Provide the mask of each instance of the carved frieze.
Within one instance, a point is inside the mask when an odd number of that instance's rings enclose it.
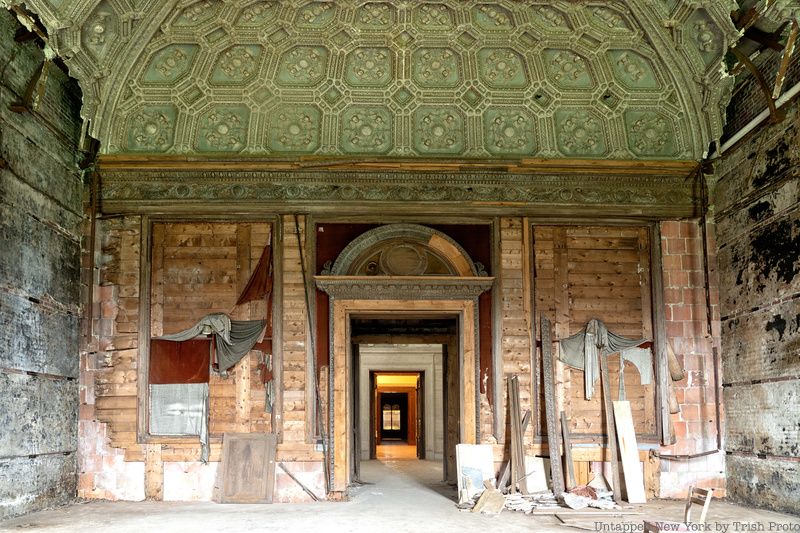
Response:
[[[338,276],[315,276],[316,286],[334,299],[355,300],[472,300],[491,288],[494,281],[493,277],[470,278],[466,277],[376,277]]]
[[[448,205],[475,208],[496,205],[498,210],[534,209],[540,214],[568,208],[586,213],[623,212],[653,215],[660,213],[688,216],[694,212],[696,197],[685,175],[633,175],[605,176],[594,174],[555,175],[551,174],[512,174],[487,172],[453,173],[429,172],[425,173],[309,171],[183,170],[174,168],[170,170],[113,171],[101,169],[101,197],[103,209],[106,213],[140,211],[150,205],[160,205],[179,210],[188,205],[232,206],[268,204],[275,205],[301,203],[306,206],[327,206],[332,210],[344,205],[366,209],[384,210],[387,203],[400,206],[418,205],[441,210]]]

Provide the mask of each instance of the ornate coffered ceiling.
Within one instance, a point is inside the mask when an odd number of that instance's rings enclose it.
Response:
[[[724,0],[581,1],[389,1],[117,0],[27,0],[26,7],[39,15],[48,29],[52,48],[65,60],[84,91],[84,113],[105,154],[195,154],[220,155],[425,158],[565,158],[697,160],[720,134],[732,80],[723,73],[722,57],[738,35],[729,17],[735,2]]]

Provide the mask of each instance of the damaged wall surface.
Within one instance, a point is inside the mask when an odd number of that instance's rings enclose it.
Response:
[[[76,83],[51,63],[44,71],[25,102],[29,84],[45,57],[34,41],[18,43],[13,36],[21,28],[10,13],[0,9],[0,189],[0,368],[0,520],[74,499],[76,488],[76,468],[79,356],[81,222],[82,218],[82,185],[77,166],[77,144],[80,133],[80,92]],[[21,101],[28,109],[18,113],[10,110],[9,105]]]
[[[783,122],[765,128],[730,153],[717,168],[718,183],[715,194],[719,249],[723,351],[724,401],[726,409],[728,490],[731,497],[757,506],[798,513],[800,509],[800,444],[800,401],[798,376],[800,369],[800,316],[797,299],[800,294],[800,182],[798,175],[800,131],[800,114],[795,104]]]

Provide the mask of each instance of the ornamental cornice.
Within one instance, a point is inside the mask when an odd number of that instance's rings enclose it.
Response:
[[[697,199],[693,185],[685,176],[658,175],[526,174],[512,174],[500,172],[416,172],[272,171],[197,171],[175,170],[101,171],[101,205],[105,213],[141,211],[153,206],[221,205],[298,204],[338,205],[350,203],[366,206],[388,202],[408,204],[444,203],[501,203],[548,206],[591,206],[601,210],[612,205],[692,211]]]
[[[482,293],[492,288],[494,277],[446,277],[430,276],[396,277],[372,276],[367,277],[353,276],[315,276],[316,287],[335,299],[347,300],[471,300],[476,298]]]

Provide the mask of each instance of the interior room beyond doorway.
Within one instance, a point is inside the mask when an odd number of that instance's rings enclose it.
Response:
[[[359,413],[357,425],[361,444],[360,448],[360,460],[426,459],[441,462],[444,458],[444,437],[443,344],[438,344],[360,343],[357,350],[359,361]]]
[[[372,392],[374,409],[372,410],[376,455],[376,459],[419,459],[420,451],[419,446],[421,442],[424,411],[423,378],[421,372],[374,372],[372,380],[374,387]]]

